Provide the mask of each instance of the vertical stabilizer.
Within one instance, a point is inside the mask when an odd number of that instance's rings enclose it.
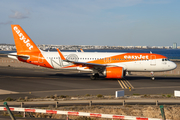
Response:
[[[38,48],[30,38],[20,26],[21,25],[11,25],[13,34],[16,47],[17,53],[18,54],[20,54],[26,52],[26,53],[29,52],[40,52],[39,48]]]

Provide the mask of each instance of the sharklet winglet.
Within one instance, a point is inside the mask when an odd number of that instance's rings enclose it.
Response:
[[[62,60],[67,60],[65,58],[59,49],[57,47],[57,50]]]
[[[83,49],[79,49],[82,51],[80,52],[84,52]]]

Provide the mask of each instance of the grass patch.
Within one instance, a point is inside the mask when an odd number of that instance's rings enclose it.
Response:
[[[132,94],[135,96],[139,96],[141,94],[137,93]]]

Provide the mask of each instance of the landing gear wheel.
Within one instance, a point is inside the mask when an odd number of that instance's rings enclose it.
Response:
[[[155,79],[153,72],[151,72],[151,80],[154,81]]]
[[[99,78],[99,74],[97,73],[96,73],[90,77],[91,79],[92,80],[96,80],[94,79]]]
[[[155,79],[155,77],[150,77],[152,78],[150,79],[154,81]]]
[[[99,74],[97,72],[95,75],[96,78],[99,78]]]
[[[91,80],[95,80],[96,79],[95,75],[91,75],[91,78],[90,76]]]

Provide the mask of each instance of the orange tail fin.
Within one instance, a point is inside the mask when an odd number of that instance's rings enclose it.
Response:
[[[17,53],[18,54],[20,54],[26,52],[40,52],[39,48],[38,48],[30,38],[20,26],[21,25],[11,25],[12,30],[13,34],[16,47]]]

